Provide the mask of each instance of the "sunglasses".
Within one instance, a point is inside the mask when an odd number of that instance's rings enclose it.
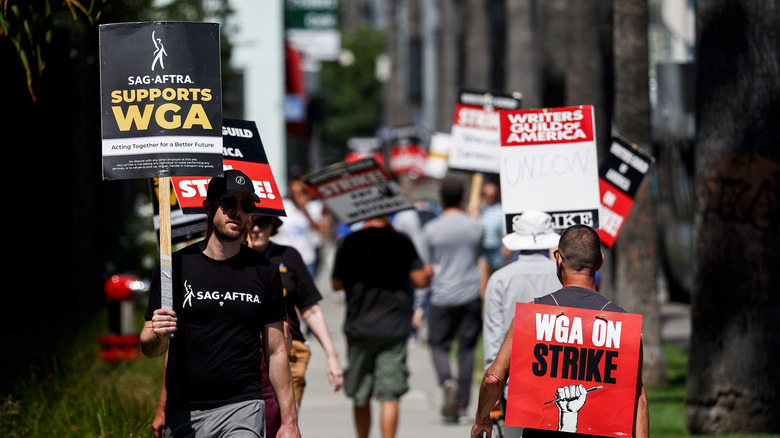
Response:
[[[260,216],[255,218],[251,221],[251,227],[255,227],[256,226],[262,228],[260,229],[265,229],[271,225],[273,221],[273,217],[264,216]]]
[[[246,213],[251,213],[254,211],[255,205],[253,201],[249,198],[243,198],[239,201],[234,195],[230,197],[226,197],[220,198],[221,205],[223,206],[225,210],[231,210],[240,204],[240,208]]]

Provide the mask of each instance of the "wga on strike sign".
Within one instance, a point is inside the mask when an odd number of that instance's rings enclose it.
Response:
[[[536,429],[608,436],[628,436],[632,433],[641,340],[642,315],[522,303],[517,303],[515,315],[506,420],[507,425]]]

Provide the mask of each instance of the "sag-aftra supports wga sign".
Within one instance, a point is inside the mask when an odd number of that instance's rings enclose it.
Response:
[[[189,175],[209,176],[222,172],[222,114],[219,39],[219,26],[211,23],[161,22],[121,23],[100,26],[101,85],[104,179]]]

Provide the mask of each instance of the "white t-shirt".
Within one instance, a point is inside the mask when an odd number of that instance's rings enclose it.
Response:
[[[287,217],[280,217],[283,224],[279,229],[277,234],[270,239],[277,244],[291,246],[299,251],[305,263],[308,265],[317,262],[316,252],[317,248],[322,245],[322,238],[318,231],[312,228],[309,221],[301,210],[290,199],[284,198],[283,203]],[[312,200],[306,204],[306,209],[310,217],[316,222],[321,221],[323,213],[323,206],[321,200]]]

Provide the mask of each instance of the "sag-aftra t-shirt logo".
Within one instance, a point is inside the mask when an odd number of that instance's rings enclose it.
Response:
[[[225,292],[215,291],[195,291],[188,281],[185,281],[184,286],[186,292],[184,298],[182,308],[193,307],[193,300],[200,301],[218,301],[221,307],[227,301],[233,301],[260,304],[261,302],[257,294],[229,291]]]

